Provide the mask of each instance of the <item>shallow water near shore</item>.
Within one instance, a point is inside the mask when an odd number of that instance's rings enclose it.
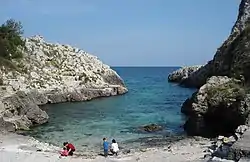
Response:
[[[182,126],[185,121],[185,117],[180,113],[181,105],[194,91],[194,89],[183,88],[171,83],[166,82],[168,74],[178,68],[162,67],[140,67],[134,68],[119,67],[113,68],[124,80],[129,91],[126,95],[97,99],[92,101],[86,102],[67,103],[46,105],[42,107],[44,108],[50,117],[49,122],[46,124],[35,128],[26,133],[42,141],[51,143],[60,147],[64,141],[69,141],[76,145],[77,149],[89,152],[100,152],[102,148],[102,138],[106,136],[110,142],[113,138],[117,140],[121,148],[125,149],[145,147],[156,145],[159,146],[177,138],[176,137],[184,134]],[[155,133],[148,133],[138,130],[139,126],[155,123],[160,125],[165,129]]]

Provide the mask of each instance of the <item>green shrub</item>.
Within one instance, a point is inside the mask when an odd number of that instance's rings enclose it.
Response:
[[[12,60],[13,59],[18,59],[22,58],[22,51],[25,47],[25,43],[21,36],[23,33],[22,27],[21,23],[16,21],[12,19],[10,19],[0,26],[0,66],[3,66],[9,69],[14,70],[20,71],[16,65]]]
[[[2,57],[9,60],[16,58],[20,58],[22,57],[22,53],[20,49],[18,48],[22,47],[21,48],[25,47],[25,43],[22,39],[21,35],[23,34],[22,26],[21,23],[16,21],[12,19],[8,20],[3,24],[0,27],[0,57]]]
[[[226,83],[225,83],[221,85],[214,87],[208,90],[207,96],[207,100],[210,105],[213,106],[217,106],[222,103],[229,103],[235,100],[242,100],[245,98],[246,94],[246,90],[239,84],[233,81],[231,81]]]

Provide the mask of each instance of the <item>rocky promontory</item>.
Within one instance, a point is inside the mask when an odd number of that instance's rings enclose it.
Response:
[[[22,59],[15,59],[8,63],[9,66],[1,66],[0,71],[0,130],[5,130],[14,131],[20,129],[28,129],[32,126],[42,124],[47,122],[49,118],[45,111],[41,110],[38,106],[50,103],[55,103],[77,101],[85,101],[100,97],[104,97],[118,95],[126,93],[127,89],[123,81],[118,74],[107,65],[103,64],[98,58],[80,49],[67,45],[55,44],[46,42],[41,36],[36,36],[29,38],[25,38],[25,47]]]
[[[195,65],[197,66],[186,66],[179,69],[169,74],[168,79],[169,82],[175,82],[180,83],[187,78],[194,72],[201,68],[201,66],[199,65]]]

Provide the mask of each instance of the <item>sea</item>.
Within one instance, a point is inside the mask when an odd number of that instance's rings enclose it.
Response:
[[[180,67],[112,67],[123,79],[129,91],[125,95],[103,98],[96,99],[86,102],[77,102],[54,104],[49,104],[42,107],[48,114],[50,118],[48,123],[34,128],[26,134],[34,137],[40,141],[50,143],[57,146],[62,146],[62,143],[66,141],[73,143],[78,150],[91,153],[99,153],[102,149],[102,140],[105,136],[110,142],[113,138],[117,141],[121,149],[129,149],[147,147],[158,145],[164,145],[164,141],[174,140],[186,135],[183,128],[186,118],[181,112],[181,104],[196,90],[193,89],[181,87],[174,83],[169,83],[167,79],[169,73]],[[159,124],[163,129],[159,131],[150,133],[142,130],[141,127],[150,124]]]

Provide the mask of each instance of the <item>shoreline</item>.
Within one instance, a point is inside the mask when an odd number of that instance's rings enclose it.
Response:
[[[19,135],[10,133],[0,134],[0,161],[10,161],[14,162],[19,161],[26,162],[37,161],[35,162],[58,161],[71,161],[78,162],[83,161],[89,162],[91,161],[96,162],[100,162],[104,160],[109,161],[144,161],[155,161],[189,161],[202,160],[202,159],[206,153],[205,150],[212,144],[212,140],[199,137],[190,137],[173,142],[170,142],[169,144],[162,147],[155,147],[135,150],[131,150],[125,154],[124,154],[121,149],[121,153],[116,157],[109,156],[106,160],[104,157],[97,154],[95,155],[90,155],[82,153],[76,151],[75,155],[72,157],[60,157],[58,152],[61,148],[39,141],[32,137]]]

